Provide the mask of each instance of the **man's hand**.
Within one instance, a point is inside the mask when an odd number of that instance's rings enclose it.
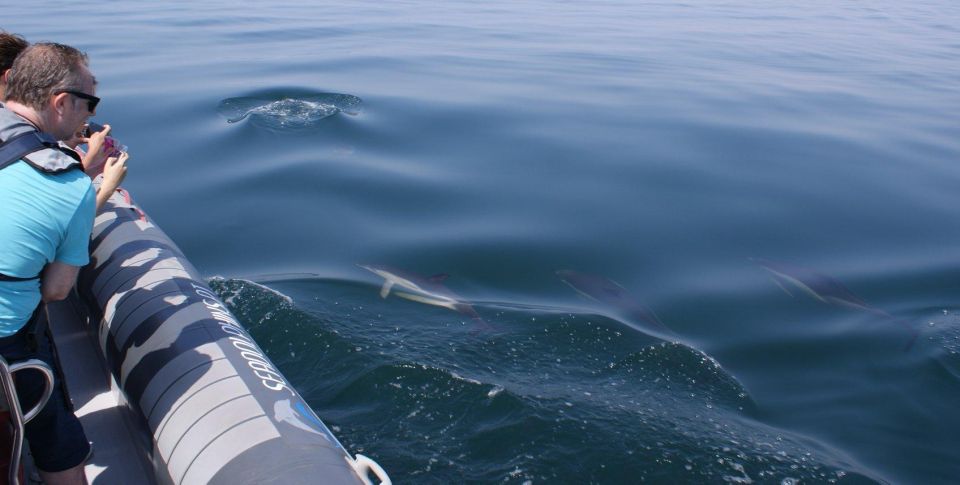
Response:
[[[103,179],[97,194],[96,205],[98,212],[123,181],[127,173],[126,162],[130,156],[126,152],[122,152],[116,157],[108,157],[103,167]]]
[[[105,163],[112,154],[107,148],[106,138],[112,128],[107,123],[101,131],[94,133],[88,138],[81,138],[81,143],[86,143],[88,147],[87,153],[83,156],[82,163],[83,169],[90,177],[94,177],[102,171]]]

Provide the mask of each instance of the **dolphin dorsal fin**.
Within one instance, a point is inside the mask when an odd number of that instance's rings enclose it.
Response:
[[[439,273],[441,274],[436,274],[429,277],[428,281],[435,283],[440,283],[446,280],[449,276],[449,274],[443,273]]]

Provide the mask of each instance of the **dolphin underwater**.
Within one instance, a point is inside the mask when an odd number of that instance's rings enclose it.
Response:
[[[675,337],[674,332],[664,325],[653,311],[631,296],[623,286],[603,276],[588,274],[570,270],[559,270],[555,273],[563,282],[588,299],[608,305],[620,312],[630,320],[628,324],[645,333],[653,332],[657,336]]]
[[[380,292],[381,298],[387,298],[392,291],[396,296],[420,303],[447,308],[467,316],[486,328],[490,328],[472,306],[446,287],[443,283],[448,277],[447,273],[426,277],[385,265],[372,265],[359,264],[358,266],[371,272],[383,278],[384,282]]]
[[[791,286],[804,292],[821,302],[870,312],[875,311],[872,307],[836,279],[807,268],[786,263],[758,258],[750,258],[751,261],[760,266],[772,274],[775,283],[789,295],[793,296],[787,286]]]
[[[855,294],[839,281],[831,277],[801,266],[759,258],[748,259],[771,273],[776,284],[789,295],[793,296],[787,286],[791,286],[804,292],[823,303],[850,308],[872,314],[902,326],[910,332],[911,337],[904,349],[908,351],[920,333],[907,322],[890,314],[885,311],[872,306]]]

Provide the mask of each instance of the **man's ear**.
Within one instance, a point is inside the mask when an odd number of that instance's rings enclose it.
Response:
[[[66,104],[72,102],[71,95],[65,92],[62,92],[51,97],[50,100],[51,107],[58,115],[63,116],[66,110]]]

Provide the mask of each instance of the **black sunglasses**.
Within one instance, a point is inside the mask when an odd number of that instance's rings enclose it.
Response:
[[[84,93],[76,91],[68,90],[64,90],[59,93],[66,93],[70,94],[87,101],[88,111],[92,113],[94,112],[97,106],[100,101],[100,98]]]

